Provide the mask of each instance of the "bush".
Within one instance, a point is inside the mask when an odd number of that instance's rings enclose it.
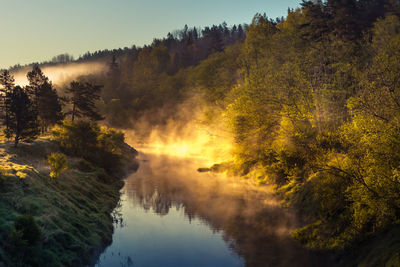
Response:
[[[13,262],[13,266],[45,266],[43,265],[49,266],[50,261],[46,261],[43,257],[43,250],[41,245],[42,231],[38,225],[35,219],[32,215],[25,215],[14,218],[14,224],[10,231],[8,244],[6,244],[8,253]]]
[[[31,247],[37,244],[41,237],[41,230],[38,225],[35,219],[32,215],[26,215],[22,216],[14,218],[14,226],[10,234],[11,243],[15,246],[16,249],[23,247]]]
[[[53,137],[60,145],[63,151],[68,154],[80,157],[97,166],[105,169],[109,173],[115,173],[120,168],[122,152],[122,149],[124,145],[124,134],[117,130],[105,127],[99,127],[99,125],[93,122],[81,121],[74,122],[64,121],[62,125],[56,127],[53,131]]]
[[[88,161],[84,159],[82,159],[78,162],[77,167],[78,169],[83,172],[90,172],[94,170],[94,168],[92,164]]]
[[[63,172],[68,169],[68,165],[66,156],[64,154],[60,153],[52,153],[52,154],[48,156],[48,162],[51,166],[52,170],[50,173],[50,177],[52,178],[56,178]]]
[[[52,132],[53,137],[60,145],[63,150],[67,153],[76,156],[82,157],[88,159],[92,157],[96,152],[97,140],[100,130],[99,126],[96,123],[83,121],[72,122],[68,121],[63,121],[62,125],[55,127]]]

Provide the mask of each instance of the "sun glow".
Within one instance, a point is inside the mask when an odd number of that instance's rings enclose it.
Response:
[[[223,135],[215,129],[203,128],[191,123],[183,129],[170,129],[167,131],[153,130],[150,135],[142,141],[138,141],[134,133],[130,132],[127,135],[128,142],[138,149],[142,152],[161,155],[168,155],[183,158],[193,158],[202,159],[207,164],[212,164],[230,160],[231,156],[232,145],[231,138],[225,134]]]

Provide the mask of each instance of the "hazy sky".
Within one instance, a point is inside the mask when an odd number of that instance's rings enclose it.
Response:
[[[18,63],[22,64],[50,59],[56,55],[67,52],[77,57],[85,52],[109,48],[130,47],[134,44],[141,46],[145,44],[150,44],[155,37],[164,37],[169,32],[182,28],[187,23],[189,27],[196,26],[208,26],[226,21],[228,25],[250,22],[256,12],[266,12],[267,16],[274,18],[286,15],[288,6],[294,8],[299,6],[300,0],[169,0],[0,0],[0,68],[5,68]]]

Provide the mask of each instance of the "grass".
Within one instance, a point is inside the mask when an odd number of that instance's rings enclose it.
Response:
[[[354,245],[353,248],[346,250],[340,258],[342,266],[358,266],[362,267],[367,266],[382,266],[391,267],[400,266],[400,224],[398,223],[380,231],[366,238],[362,241]]]
[[[47,162],[47,156],[51,153],[59,152],[57,146],[45,137],[31,144],[23,144],[18,148],[12,148],[12,144],[3,141],[0,146],[0,265],[13,266],[39,266],[44,264],[48,266],[83,266],[91,263],[107,244],[111,242],[113,229],[111,213],[119,200],[119,191],[123,183],[120,179],[108,179],[106,184],[98,177],[105,174],[100,168],[82,171],[77,168],[81,159],[73,158],[68,158],[70,168],[54,180],[49,177],[50,169]],[[28,259],[16,260],[9,245],[10,241],[9,234],[13,227],[13,220],[18,216],[28,214],[33,215],[42,230],[40,245]]]

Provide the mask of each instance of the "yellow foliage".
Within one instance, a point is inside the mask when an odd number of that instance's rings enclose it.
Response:
[[[48,158],[48,162],[50,165],[52,169],[52,170],[50,173],[50,178],[55,178],[59,177],[60,174],[68,169],[68,166],[67,159],[65,155],[61,153],[52,153]]]

